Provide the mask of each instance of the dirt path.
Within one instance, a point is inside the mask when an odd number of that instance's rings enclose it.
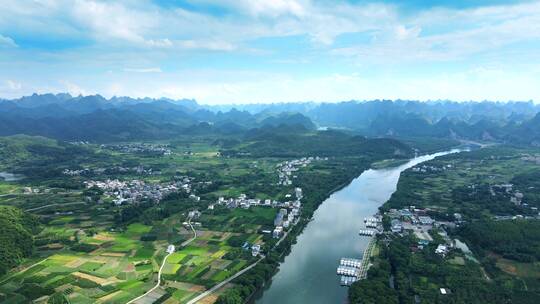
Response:
[[[163,260],[158,273],[158,280],[155,286],[149,290],[144,294],[126,303],[127,304],[129,304],[137,302],[137,301],[142,299],[147,296],[159,287],[161,283],[161,274],[167,259],[170,255],[174,253],[174,251],[167,253],[167,255]],[[181,246],[183,247],[187,245],[193,241],[197,238],[197,233],[192,224],[191,223],[191,218],[189,218],[188,223],[188,224],[193,232],[193,237],[190,239],[182,243]]]
[[[50,204],[34,208],[28,209],[24,210],[28,212],[36,211],[50,207],[57,206],[69,206],[74,205],[87,204],[84,202],[74,202],[70,203],[60,204],[58,203]]]
[[[161,277],[162,271],[166,262],[167,258],[174,252],[170,252],[165,256],[158,272],[158,280],[155,286],[149,290],[144,294],[136,298],[131,300],[132,301],[127,302],[127,304],[130,304],[135,302],[147,296],[148,295],[160,286],[161,282]]]

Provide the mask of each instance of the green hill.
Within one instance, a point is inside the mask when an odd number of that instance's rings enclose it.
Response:
[[[16,208],[8,206],[0,206],[0,275],[5,273],[10,269],[16,266],[24,258],[29,256],[33,250],[33,235],[38,232],[39,224],[36,218]]]

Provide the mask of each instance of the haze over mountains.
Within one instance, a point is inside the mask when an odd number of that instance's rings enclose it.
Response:
[[[188,135],[213,133],[222,134],[248,134],[247,131],[256,128],[264,129],[287,126],[289,130],[306,131],[318,128],[334,128],[372,137],[431,137],[459,139],[501,141],[510,143],[540,145],[540,106],[530,102],[471,102],[433,101],[426,102],[401,100],[393,101],[351,101],[335,103],[288,103],[216,106],[200,105],[194,100],[182,100],[118,97],[107,99],[99,95],[73,97],[68,94],[36,94],[12,100],[0,100],[0,135],[27,134],[45,136],[65,140],[84,140],[100,142],[125,139],[168,138],[184,134]]]

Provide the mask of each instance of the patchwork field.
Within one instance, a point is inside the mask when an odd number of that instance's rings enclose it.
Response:
[[[81,243],[97,247],[90,252],[80,252],[66,251],[57,253],[50,256],[37,265],[10,277],[0,288],[0,292],[7,294],[6,303],[25,303],[29,300],[34,300],[46,295],[52,295],[56,293],[62,293],[73,303],[122,303],[141,294],[155,284],[155,267],[160,261],[158,257],[153,257],[156,250],[153,243],[140,241],[141,235],[149,231],[151,227],[140,224],[132,224],[123,233],[110,233],[104,232],[81,239]],[[32,292],[22,293],[26,298],[20,298],[21,292],[27,289]],[[36,283],[41,287],[34,289]],[[51,229],[46,233],[52,233]],[[73,231],[65,231],[69,234]]]
[[[71,158],[53,166],[49,160],[39,163],[28,162],[29,178],[16,182],[0,181],[0,204],[13,206],[37,216],[41,225],[40,230],[34,234],[34,253],[17,268],[0,277],[0,303],[45,303],[52,299],[62,304],[66,299],[71,303],[124,303],[144,293],[155,285],[158,271],[166,254],[167,245],[175,245],[177,251],[169,257],[164,266],[162,278],[163,286],[152,293],[153,299],[171,303],[182,303],[235,274],[255,260],[251,253],[251,244],[269,245],[276,241],[267,235],[263,237],[261,230],[272,229],[277,210],[266,207],[258,207],[247,210],[220,208],[209,210],[208,205],[214,203],[219,196],[236,197],[243,193],[255,198],[280,200],[291,191],[277,186],[276,164],[283,160],[272,158],[259,158],[255,159],[219,157],[219,147],[211,144],[205,139],[200,142],[185,142],[180,137],[177,142],[168,143],[173,154],[160,156],[116,151],[96,145],[85,147],[92,153],[84,154],[75,161]],[[183,194],[157,204],[148,201],[118,206],[113,203],[114,197],[84,188],[84,182],[90,180],[140,180],[146,183],[170,183],[186,176],[190,177],[192,193],[200,196],[200,201],[196,201]],[[180,245],[192,237],[192,231],[184,226],[188,211],[199,210],[203,214],[196,219],[197,239],[184,248]],[[83,170],[87,173],[71,175],[62,174],[63,170]],[[146,173],[137,172],[131,168],[145,168]],[[211,302],[215,295],[204,300]]]
[[[64,297],[72,303],[124,303],[140,295],[155,285],[158,270],[165,255],[164,250],[168,243],[163,241],[144,242],[140,240],[142,236],[156,229],[156,227],[136,223],[129,225],[124,232],[102,232],[89,236],[78,233],[77,229],[62,229],[53,225],[44,230],[43,234],[67,238],[80,237],[80,246],[85,252],[76,252],[72,250],[60,250],[43,260],[39,264],[8,277],[0,286],[0,293],[6,295],[2,303],[25,303],[59,295]],[[181,303],[196,296],[208,288],[226,279],[240,270],[250,262],[251,257],[249,252],[240,252],[228,244],[230,237],[244,239],[252,243],[261,242],[261,238],[256,234],[246,234],[205,230],[201,230],[194,242],[169,256],[163,270],[163,279],[167,282],[165,287],[172,296],[167,303]],[[57,220],[67,223],[72,220],[67,215]],[[178,234],[189,233],[186,229],[181,229]],[[169,219],[170,224],[180,222]],[[237,217],[233,216],[229,221]]]
[[[226,258],[235,249],[228,245],[227,241],[230,237],[241,235],[214,231],[200,231],[198,239],[185,248],[183,248],[169,256],[163,270],[163,277],[167,282],[167,287],[172,289],[172,299],[167,303],[182,303],[197,295],[208,288],[226,279],[240,270],[249,263],[251,257],[247,254]],[[245,234],[247,240],[250,237]]]

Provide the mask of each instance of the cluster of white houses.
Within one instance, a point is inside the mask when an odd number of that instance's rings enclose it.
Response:
[[[172,193],[182,191],[189,193],[191,192],[190,178],[179,181],[164,183],[147,183],[142,180],[121,181],[117,179],[112,180],[108,179],[104,181],[96,181],[92,180],[84,182],[87,188],[96,187],[104,191],[104,196],[113,198],[113,203],[117,205],[128,204],[146,200],[150,200],[156,202],[156,203],[162,200],[165,195]]]
[[[274,229],[272,232],[273,238],[278,238],[282,235],[283,231],[291,226],[295,225],[298,221],[300,215],[301,205],[300,201],[303,196],[302,189],[297,187],[295,191],[296,200],[290,204],[283,206],[285,208],[281,208],[277,214],[274,220]]]
[[[211,204],[208,208],[212,210],[217,205],[222,205],[231,208],[241,208],[248,209],[254,206],[264,206],[274,208],[280,208],[274,220],[274,231],[264,231],[267,233],[272,233],[273,237],[279,238],[286,229],[293,225],[295,225],[299,217],[302,205],[301,200],[303,196],[301,188],[297,187],[294,190],[294,199],[292,194],[289,194],[285,197],[291,200],[282,202],[275,200],[266,199],[264,200],[253,198],[248,198],[245,194],[241,194],[238,198],[229,198],[219,197],[215,204]]]
[[[277,166],[278,177],[279,177],[278,185],[292,185],[292,179],[297,178],[296,172],[301,168],[305,167],[314,161],[326,160],[329,158],[322,158],[317,156],[315,157],[304,157],[304,158],[287,161],[280,163]]]
[[[413,167],[411,170],[414,172],[424,173],[435,172],[445,171],[452,168],[454,166],[451,164],[444,165],[440,167],[429,165],[423,164],[425,165],[421,165]]]
[[[281,208],[277,214],[274,220],[274,224],[273,237],[278,238],[280,237],[284,230],[295,224],[295,219],[297,219],[299,215],[299,208],[294,208],[289,211],[285,208]]]
[[[445,242],[443,244],[439,244],[435,251],[435,253],[445,257],[450,249],[454,247],[455,240],[451,240],[446,232],[445,227],[455,227],[461,223],[462,218],[460,214],[456,213],[453,221],[437,221],[427,215],[428,209],[417,208],[413,205],[408,208],[404,208],[399,210],[395,209],[390,209],[386,214],[391,218],[391,223],[390,232],[396,234],[402,234],[407,231],[413,233],[418,240],[418,244],[410,248],[413,250],[420,250],[434,240],[430,233],[435,226],[437,228],[437,232]]]
[[[506,183],[502,184],[497,184],[489,186],[490,195],[494,197],[497,196],[503,196],[509,198],[510,202],[517,206],[521,207],[522,209],[527,215],[503,215],[495,216],[495,220],[508,220],[521,218],[530,219],[540,219],[540,213],[538,207],[529,205],[527,202],[524,202],[524,195],[520,190],[516,189],[514,185],[510,183]],[[473,184],[467,187],[474,190],[477,186]]]
[[[519,191],[514,189],[514,185],[510,183],[506,183],[508,184],[501,184],[491,185],[489,190],[491,195],[491,196],[495,196],[498,194],[503,194],[507,196],[510,196],[510,202],[511,202],[516,205],[522,205],[522,201],[524,196],[522,192]]]
[[[131,173],[141,175],[159,175],[162,173],[159,171],[155,171],[151,168],[145,168],[142,166],[127,167],[119,166],[114,166],[107,168],[94,168],[72,169],[63,169],[62,174],[69,176],[77,176],[111,174],[126,174]]]
[[[162,144],[135,143],[131,143],[129,144],[102,145],[100,147],[124,153],[150,153],[162,155],[166,156],[168,155],[172,155],[172,152],[168,145]]]
[[[259,244],[251,244],[247,242],[245,242],[241,248],[247,251],[250,250],[253,257],[255,257],[259,255],[261,251],[261,245]]]

